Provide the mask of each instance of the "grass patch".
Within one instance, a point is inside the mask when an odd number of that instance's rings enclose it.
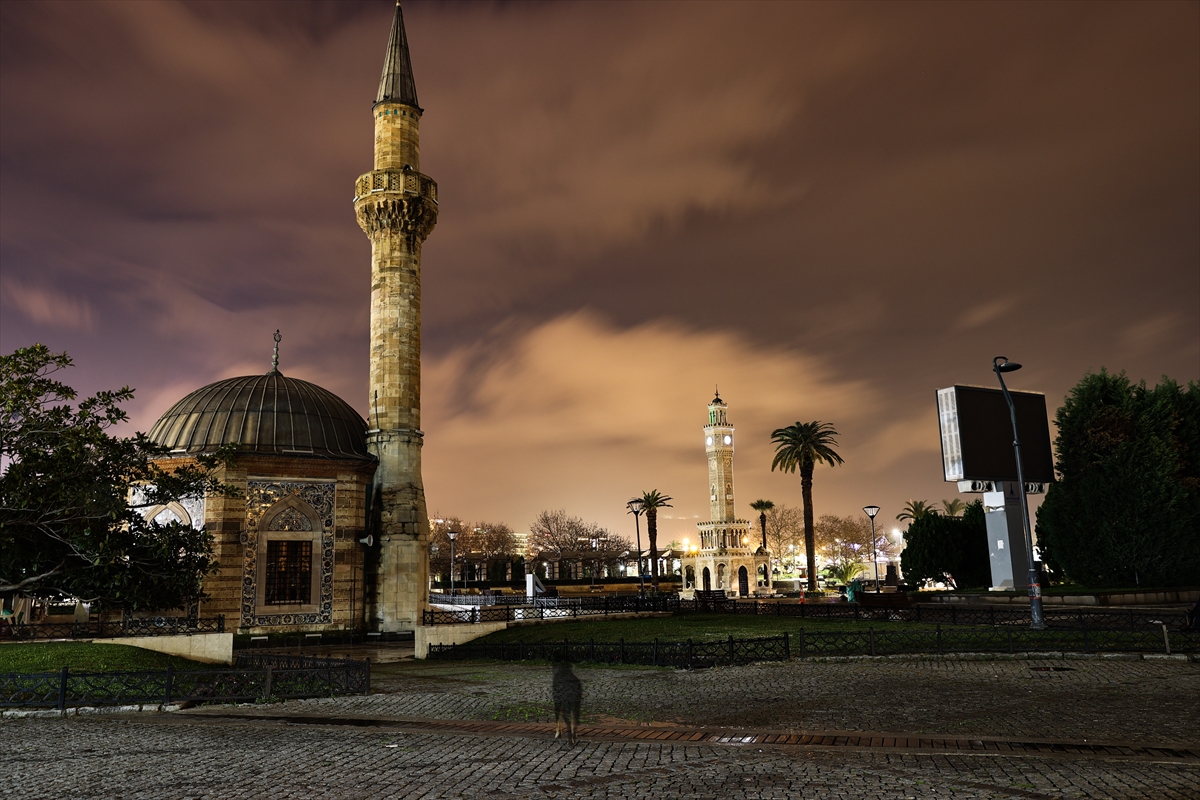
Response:
[[[477,639],[472,643],[490,644],[516,642],[561,642],[564,638],[574,641],[616,642],[622,639],[631,642],[647,642],[657,638],[664,641],[697,641],[726,639],[731,635],[738,639],[777,636],[786,631],[794,636],[802,627],[807,631],[865,631],[872,626],[881,631],[935,629],[935,624],[859,620],[821,620],[784,617],[691,613],[668,616],[627,619],[596,619],[538,625],[515,626]]]
[[[0,645],[0,673],[31,673],[60,671],[64,665],[72,670],[91,672],[164,670],[170,664],[177,669],[212,669],[213,665],[126,645],[85,642],[25,642]]]

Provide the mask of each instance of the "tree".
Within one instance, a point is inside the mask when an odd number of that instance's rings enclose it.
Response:
[[[780,558],[784,558],[791,554],[797,547],[802,553],[804,549],[804,533],[802,509],[779,504],[767,511],[768,546],[773,552],[778,553]]]
[[[470,528],[457,516],[446,516],[436,513],[431,515],[430,526],[429,555],[431,573],[441,576],[448,582],[451,568],[451,547],[449,535],[451,531],[456,533],[454,552],[456,560],[462,551],[460,541],[465,543],[465,539],[461,539]]]
[[[657,538],[657,514],[659,508],[671,507],[669,501],[674,499],[670,496],[661,494],[657,490],[645,491],[641,497],[642,509],[646,516],[647,522],[647,531],[651,564],[652,586],[653,591],[657,593],[659,584]]]
[[[946,516],[954,517],[958,516],[965,510],[966,504],[961,498],[955,498],[951,500],[942,500],[943,511]]]
[[[458,563],[466,561],[477,564],[482,560],[487,566],[489,575],[493,572],[498,574],[504,570],[491,568],[499,562],[511,559],[516,554],[516,540],[510,527],[505,524],[486,521],[470,524],[455,516],[444,516],[435,513],[430,522],[430,539],[429,556],[431,573],[448,578],[450,569],[450,556],[451,552],[449,532],[457,532],[453,550]]]
[[[1051,485],[1037,515],[1038,540],[1045,560],[1075,582],[1105,586],[1161,586],[1194,584],[1200,569],[1200,384],[1190,382],[1186,391],[1166,376],[1153,390],[1102,369],[1099,374],[1088,374],[1071,390],[1057,414],[1056,465],[1059,481]]]
[[[817,521],[814,527],[815,542],[817,549],[825,553],[833,563],[840,564],[850,561],[860,562],[872,556],[872,542],[870,518],[861,515],[852,516],[822,515]],[[875,542],[875,554],[886,556],[892,552],[893,546],[885,535],[877,532]]]
[[[764,549],[768,549],[767,536],[767,512],[774,509],[775,505],[772,501],[761,499],[751,503],[751,508],[759,513],[762,536],[762,545]]]
[[[934,510],[930,504],[923,500],[910,500],[905,505],[903,509],[895,518],[899,521],[915,521],[930,513],[934,513]]]
[[[831,424],[817,421],[807,423],[796,422],[794,425],[774,430],[771,437],[776,446],[776,452],[771,466],[772,472],[777,468],[785,472],[800,472],[804,517],[805,541],[809,590],[816,591],[817,581],[813,532],[812,485],[815,464],[826,463],[832,467],[845,462],[834,449],[837,433]]]
[[[74,404],[76,392],[53,376],[72,365],[71,358],[39,344],[0,357],[0,399],[3,403],[0,437],[0,592],[17,591],[37,596],[64,596],[128,611],[178,609],[203,598],[202,580],[215,567],[212,534],[181,522],[146,518],[146,511],[204,493],[233,497],[237,492],[216,479],[220,468],[232,465],[232,447],[167,468],[154,463],[168,452],[141,432],[125,438],[110,435],[111,428],[129,419],[120,406],[134,397],[131,388],[102,392]]]
[[[990,563],[985,516],[982,501],[977,500],[967,505],[961,517],[949,517],[930,510],[911,522],[904,536],[906,544],[901,557],[903,571],[909,580],[918,581],[930,580],[951,582],[959,588],[989,586],[991,581]]]

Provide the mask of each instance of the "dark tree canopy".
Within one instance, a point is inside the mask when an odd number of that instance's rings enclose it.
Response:
[[[982,502],[978,500],[965,506],[962,516],[955,517],[927,511],[911,522],[904,535],[905,547],[902,553],[902,568],[907,581],[916,582],[927,580],[944,581],[951,579],[958,588],[977,588],[991,585],[991,577],[985,515]]]
[[[1168,377],[1152,389],[1130,382],[1126,375],[1102,372],[1087,375],[1071,391],[1056,415],[1058,430],[1056,444],[1058,483],[1052,484],[1037,515],[1038,540],[1045,560],[1072,581],[1097,586],[1146,586],[1195,585],[1200,579],[1200,384],[1190,382],[1186,391]]]
[[[159,522],[143,517],[143,511],[205,493],[231,495],[232,491],[214,478],[219,467],[229,463],[230,451],[199,458],[175,470],[164,470],[150,461],[167,453],[141,433],[126,438],[111,436],[110,428],[128,419],[120,405],[134,397],[131,389],[107,391],[73,404],[77,393],[53,376],[73,363],[65,353],[57,355],[41,344],[0,357],[0,472],[0,591],[18,591],[37,596],[66,596],[126,610],[177,608],[202,597],[201,580],[214,566],[211,534],[179,522]]]

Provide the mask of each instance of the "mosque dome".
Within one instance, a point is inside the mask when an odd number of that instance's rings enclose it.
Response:
[[[207,385],[191,393],[173,405],[150,429],[149,438],[173,451],[185,451],[192,454],[211,452],[225,444],[240,443],[239,452],[268,455],[368,460],[373,458],[366,448],[366,422],[349,404],[331,392],[307,381],[285,377],[274,369],[265,375],[230,378]]]

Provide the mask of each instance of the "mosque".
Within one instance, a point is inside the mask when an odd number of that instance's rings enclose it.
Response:
[[[428,524],[421,473],[420,382],[420,264],[422,244],[437,222],[437,183],[419,171],[419,124],[423,112],[418,103],[401,9],[397,3],[378,92],[372,110],[374,121],[374,166],[355,181],[354,211],[372,249],[369,412],[367,421],[347,402],[313,383],[285,376],[279,366],[278,331],[273,364],[266,374],[231,378],[199,388],[174,404],[152,427],[149,437],[170,450],[163,465],[179,464],[228,444],[238,444],[237,464],[218,477],[241,490],[238,498],[208,496],[149,510],[150,515],[176,519],[214,533],[218,568],[203,584],[208,597],[197,612],[205,616],[223,615],[240,633],[337,631],[364,625],[381,633],[419,626],[428,584]]]

